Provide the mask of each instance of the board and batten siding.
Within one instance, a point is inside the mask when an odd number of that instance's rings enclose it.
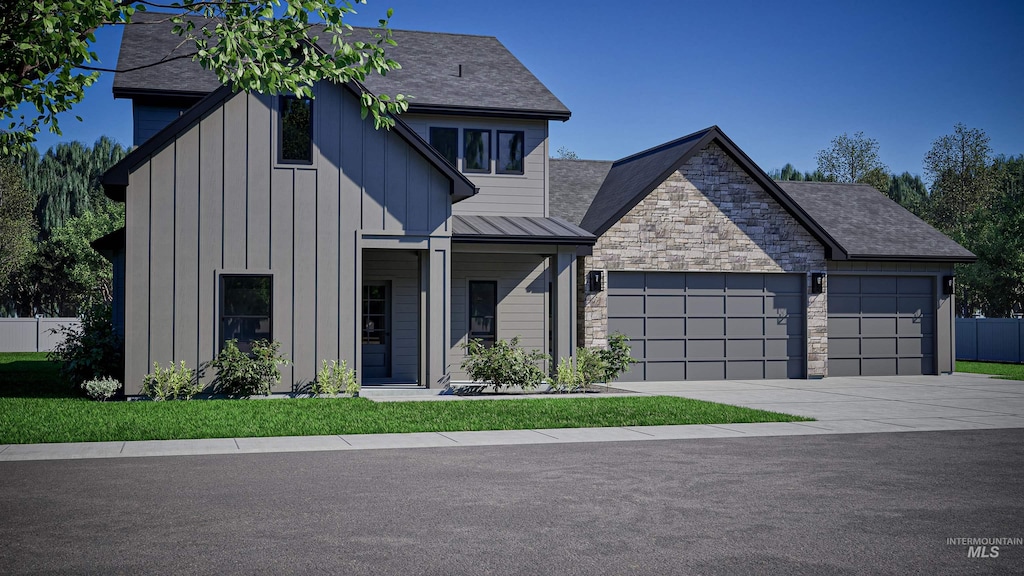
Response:
[[[459,137],[457,168],[462,170],[463,129],[486,129],[491,131],[491,174],[465,173],[466,177],[479,187],[479,193],[473,197],[455,204],[452,211],[456,215],[495,215],[548,217],[547,183],[548,179],[548,123],[543,120],[523,120],[411,114],[403,114],[402,119],[422,137],[429,142],[429,128],[434,127],[458,128]],[[498,130],[524,131],[524,175],[496,174],[494,157]]]
[[[180,116],[186,108],[179,106],[162,106],[146,104],[133,103],[133,145],[139,146]]]
[[[467,343],[468,325],[468,286],[470,281],[496,281],[498,302],[497,317],[497,338],[507,340],[520,336],[520,346],[528,350],[536,349],[547,353],[549,324],[548,311],[548,286],[550,281],[545,257],[531,254],[512,254],[455,252],[453,256],[451,298],[451,347],[450,354],[452,380],[469,380],[461,365],[465,355],[463,347]]]
[[[219,275],[225,272],[273,275],[273,336],[294,365],[283,368],[281,391],[313,381],[320,360],[345,359],[354,364],[358,342],[359,239],[363,234],[450,238],[450,181],[393,131],[375,131],[371,122],[362,122],[357,98],[342,87],[320,83],[314,103],[313,163],[306,165],[277,163],[277,105],[274,97],[240,93],[231,96],[131,170],[126,197],[126,283],[125,287],[126,393],[138,393],[153,364],[183,361],[192,368],[200,365],[218,353]]]

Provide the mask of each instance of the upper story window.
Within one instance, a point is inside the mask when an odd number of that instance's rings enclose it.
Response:
[[[431,146],[441,154],[453,167],[457,166],[458,146],[458,128],[436,127],[429,128],[429,138]]]
[[[312,100],[283,95],[279,97],[280,108],[279,161],[286,163],[312,163]]]
[[[463,166],[463,171],[469,173],[490,173],[491,143],[491,134],[490,130],[475,129],[464,129],[463,134],[464,143]]]
[[[497,135],[496,173],[501,174],[524,174],[524,131],[506,131],[498,130]]]

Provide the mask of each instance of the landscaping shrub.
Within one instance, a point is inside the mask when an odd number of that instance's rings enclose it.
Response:
[[[559,362],[556,368],[556,375],[551,387],[553,391],[566,393],[573,392],[583,387],[583,375],[581,371],[579,362],[573,363],[569,358],[559,358]]]
[[[607,383],[612,382],[628,369],[630,365],[638,362],[631,357],[631,350],[628,337],[620,333],[614,333],[608,337],[609,344],[606,349],[595,351],[603,363],[603,381]]]
[[[52,331],[56,334],[62,335],[64,339],[48,356],[48,360],[60,363],[60,373],[70,384],[76,387],[87,381],[99,378],[111,377],[121,379],[124,375],[123,340],[114,330],[112,322],[112,309],[110,303],[101,302],[91,306],[82,314],[80,327],[60,326]]]
[[[103,401],[108,399],[115,395],[122,385],[117,379],[109,378],[103,378],[88,380],[82,383],[82,387],[88,396],[94,400]]]
[[[181,361],[178,367],[171,361],[168,368],[162,368],[154,361],[153,372],[145,376],[141,393],[154,400],[160,401],[178,399],[189,400],[203,390],[204,386],[198,382],[194,370],[187,367],[185,361]]]
[[[312,393],[318,395],[337,395],[343,391],[353,397],[358,396],[360,388],[354,369],[348,367],[347,361],[343,360],[339,363],[333,360],[329,364],[325,359],[316,379],[312,385]]]
[[[584,389],[588,389],[592,383],[606,380],[607,366],[600,350],[589,348],[580,347],[576,349],[576,365],[580,380],[580,387]]]
[[[217,370],[217,375],[213,382],[214,391],[231,396],[246,397],[258,394],[269,395],[272,387],[280,382],[281,376],[280,365],[289,365],[291,362],[279,354],[280,341],[257,340],[252,343],[251,354],[244,353],[237,348],[237,340],[227,340],[220,354],[206,365]]]
[[[463,346],[468,354],[460,365],[474,381],[490,383],[497,392],[506,387],[518,387],[527,391],[535,389],[545,378],[545,373],[537,364],[551,358],[538,350],[526,351],[519,346],[519,336],[509,341],[498,340],[491,347],[487,347],[478,339],[472,339]]]

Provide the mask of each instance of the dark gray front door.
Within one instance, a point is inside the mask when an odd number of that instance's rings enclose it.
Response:
[[[391,377],[391,324],[390,287],[388,282],[369,282],[363,284],[361,324],[362,328],[362,379],[383,379]]]
[[[608,279],[608,333],[621,332],[630,338],[634,357],[638,361],[621,379],[639,381],[789,378],[800,378],[805,375],[806,361],[804,274],[747,274],[648,272],[610,272]]]
[[[926,276],[850,276],[830,274],[827,281],[828,301],[828,376],[867,376],[935,374],[935,317],[934,278]]]

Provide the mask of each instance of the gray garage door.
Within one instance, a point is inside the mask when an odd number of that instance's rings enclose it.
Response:
[[[935,374],[935,324],[934,278],[905,276],[842,276],[833,274],[828,277],[828,372],[830,376],[857,376]]]
[[[754,378],[799,378],[805,375],[805,311],[803,291],[804,276],[780,274],[731,274],[648,272],[610,272],[608,279],[608,328],[610,333],[621,332],[630,337],[634,357],[639,361],[620,379],[629,381],[700,380]]]

